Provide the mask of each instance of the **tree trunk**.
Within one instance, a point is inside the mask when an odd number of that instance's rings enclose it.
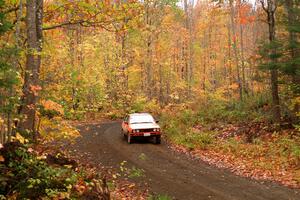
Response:
[[[232,72],[232,63],[231,59],[232,60],[231,54],[232,48],[231,50],[232,39],[230,27],[230,24],[227,25],[228,35],[228,55],[227,62],[229,62],[228,65],[228,69],[227,73],[229,76],[229,85],[232,85],[233,81],[232,82],[233,77]]]
[[[146,80],[146,91],[148,99],[151,99],[152,97],[152,86],[151,84],[153,80],[152,79],[152,38],[151,33],[148,33],[146,44],[147,48],[146,56],[145,60],[146,74],[145,72]],[[152,25],[152,22],[150,14],[150,2],[147,0],[145,6],[147,7],[145,8],[146,12],[145,14],[146,20],[146,24],[150,26]]]
[[[185,27],[188,32],[189,35],[188,40],[187,50],[186,59],[186,79],[188,87],[187,89],[187,93],[188,99],[191,95],[191,91],[193,76],[194,66],[194,62],[193,53],[194,55],[193,48],[193,40],[194,42],[193,33],[193,12],[194,0],[189,1],[189,2],[186,0],[184,0],[184,4],[185,18]]]
[[[26,64],[25,71],[25,77],[24,81],[23,90],[22,104],[20,109],[20,113],[23,117],[19,125],[19,130],[24,131],[35,132],[36,105],[38,100],[38,91],[40,90],[39,81],[39,76],[41,61],[41,55],[43,39],[42,36],[42,30],[43,8],[43,1],[33,0],[26,0],[26,17],[27,39]]]
[[[243,28],[244,29],[242,24],[240,24],[240,41],[241,39],[240,43],[241,57],[242,73],[242,84],[243,94],[247,94],[248,92],[248,88],[246,88],[246,79],[245,68],[245,64],[244,47],[244,32]]]
[[[237,80],[239,88],[239,95],[241,102],[243,99],[243,89],[240,74],[240,68],[238,56],[237,41],[237,37],[235,23],[234,19],[235,15],[235,9],[233,4],[233,0],[230,0],[230,17],[231,25],[233,40],[233,47],[235,60],[237,75]]]
[[[276,69],[271,69],[271,84],[273,111],[273,115],[274,121],[279,122],[281,118],[281,113],[279,96],[278,81],[278,70]],[[269,28],[269,42],[272,43],[274,42],[276,38],[275,19],[275,13],[277,8],[276,1],[277,0],[267,0],[267,4],[265,7],[265,4],[263,0],[261,0],[261,1],[263,8],[267,15]],[[271,63],[276,63],[276,58],[271,58]],[[272,48],[272,54],[276,54],[276,49]]]

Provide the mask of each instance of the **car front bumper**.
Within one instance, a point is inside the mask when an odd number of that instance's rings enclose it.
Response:
[[[135,133],[130,133],[130,136],[134,136],[145,137],[157,136],[161,135],[161,132],[139,132]]]

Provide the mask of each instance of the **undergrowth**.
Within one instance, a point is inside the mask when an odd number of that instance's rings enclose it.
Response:
[[[293,174],[293,180],[300,183],[300,173],[297,172],[300,167],[300,134],[297,128],[298,126],[294,124],[295,128],[291,126],[281,128],[279,125],[272,123],[271,116],[271,108],[268,96],[261,95],[247,98],[242,101],[229,101],[213,96],[199,99],[197,103],[174,105],[165,108],[161,117],[161,124],[167,139],[174,144],[182,146],[189,150],[199,149],[204,151],[220,153],[229,157],[233,162],[242,163],[252,170],[256,169],[267,170],[274,174],[288,171]]]
[[[50,164],[48,159],[45,157],[36,155],[33,149],[18,142],[12,142],[4,145],[0,152],[1,159],[0,166],[1,175],[0,182],[0,195],[1,199],[78,199],[87,194],[88,193],[92,193],[93,187],[96,180],[93,180],[92,176],[87,176],[84,171],[76,169],[71,165],[64,165]]]
[[[51,119],[44,117],[40,119],[39,137],[37,143],[33,144],[18,133],[13,138],[13,142],[7,143],[0,147],[0,199],[81,199],[84,197],[89,197],[93,199],[98,199],[104,196],[109,196],[108,190],[103,185],[106,181],[101,178],[100,174],[96,173],[91,169],[82,167],[76,161],[69,158],[60,149],[54,149],[54,152],[43,153],[43,150],[50,151],[46,146],[44,150],[41,147],[49,142],[55,142],[57,145],[59,141],[65,141],[72,142],[81,134],[60,117],[51,116]]]

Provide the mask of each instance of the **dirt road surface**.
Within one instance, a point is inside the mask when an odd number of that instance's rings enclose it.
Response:
[[[82,137],[78,139],[77,143],[75,146],[76,150],[89,154],[94,163],[118,169],[123,161],[127,161],[126,165],[129,169],[133,168],[138,169],[137,173],[140,177],[132,179],[138,184],[142,185],[145,183],[149,185],[150,189],[154,194],[167,195],[173,199],[184,200],[204,200],[208,199],[229,200],[288,200],[300,200],[300,191],[291,189],[272,183],[260,182],[237,176],[224,169],[218,169],[207,164],[199,160],[193,160],[180,153],[174,152],[162,141],[162,145],[156,145],[150,142],[143,141],[139,141],[129,145],[123,138],[120,131],[120,122],[108,122],[106,123],[83,124],[78,127],[81,133]],[[144,173],[139,173],[142,169]]]

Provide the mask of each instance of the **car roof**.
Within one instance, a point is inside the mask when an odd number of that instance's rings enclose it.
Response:
[[[128,116],[153,116],[151,114],[147,113],[133,113]]]

